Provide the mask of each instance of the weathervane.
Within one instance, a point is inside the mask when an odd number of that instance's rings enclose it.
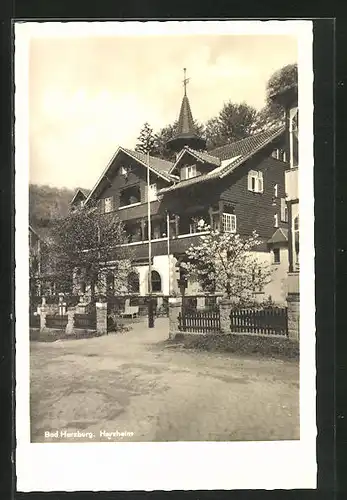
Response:
[[[183,82],[184,88],[184,94],[186,97],[186,86],[190,79],[191,78],[186,78],[186,68],[183,69],[184,73],[184,78]]]

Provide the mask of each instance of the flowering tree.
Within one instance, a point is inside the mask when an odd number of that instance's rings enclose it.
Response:
[[[108,263],[112,261],[114,273],[114,279],[112,283],[112,288],[115,293],[121,291],[126,285],[128,276],[131,269],[131,256],[126,247],[119,246],[126,242],[126,235],[122,223],[115,214],[100,214],[96,207],[89,209],[85,208],[71,213],[67,217],[55,221],[52,230],[50,248],[50,259],[60,288],[68,288],[63,284],[70,283],[73,275],[76,282],[83,282],[90,285],[92,298],[96,292],[101,293],[106,292],[105,285]]]
[[[241,302],[251,301],[255,293],[261,290],[270,282],[271,272],[270,268],[266,263],[262,262],[252,253],[261,242],[255,230],[250,237],[242,238],[239,234],[228,232],[221,232],[215,229],[208,234],[200,236],[200,244],[191,246],[186,252],[189,261],[182,264],[188,275],[197,280],[205,290],[211,290],[221,291],[229,298],[233,297]],[[199,228],[203,231],[211,229],[204,221],[200,221]]]

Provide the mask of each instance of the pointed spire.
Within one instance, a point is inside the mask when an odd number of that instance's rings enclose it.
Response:
[[[183,81],[184,89],[184,95],[182,100],[178,122],[177,132],[174,137],[167,142],[168,146],[173,150],[177,152],[181,150],[185,146],[200,150],[205,149],[206,145],[206,141],[202,137],[198,136],[195,129],[193,117],[187,95],[186,87],[190,79],[186,77],[186,68],[184,68],[184,77]]]

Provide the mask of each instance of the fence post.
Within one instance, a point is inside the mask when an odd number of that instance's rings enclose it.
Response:
[[[180,297],[169,297],[169,337],[170,339],[174,339],[177,333],[179,333],[178,322],[178,318],[179,314],[182,310],[182,298]]]
[[[231,299],[224,298],[220,301],[219,305],[220,313],[220,317],[221,333],[226,334],[230,334],[231,332],[231,324],[230,315],[232,308],[233,303]]]
[[[107,334],[107,303],[103,302],[98,302],[94,305],[96,305],[96,327],[97,333],[98,335],[102,335]]]
[[[71,308],[67,311],[68,321],[66,327],[65,333],[68,335],[70,335],[74,333],[74,324],[75,308]]]
[[[292,340],[299,341],[299,326],[300,304],[300,297],[298,293],[292,293],[288,294],[287,298],[288,310],[287,308],[288,320],[288,338]]]
[[[41,331],[45,329],[46,327],[46,319],[47,311],[44,303],[42,303],[42,305],[40,308],[40,329]]]
[[[205,296],[197,296],[197,302],[196,309],[199,310],[204,310],[205,308]]]

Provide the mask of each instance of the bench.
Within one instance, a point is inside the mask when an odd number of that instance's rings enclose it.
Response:
[[[135,306],[125,306],[125,310],[122,312],[120,314],[121,317],[132,317],[130,318],[138,317],[139,311],[139,306],[137,305]]]

